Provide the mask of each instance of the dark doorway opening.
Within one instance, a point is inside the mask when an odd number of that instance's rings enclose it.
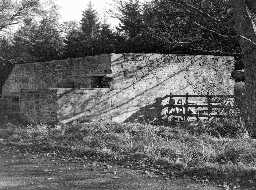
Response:
[[[94,88],[110,88],[110,83],[112,80],[112,78],[104,76],[93,76],[91,79],[91,87]]]

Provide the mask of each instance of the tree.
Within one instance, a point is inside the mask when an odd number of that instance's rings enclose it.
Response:
[[[98,54],[105,53],[110,53],[115,50],[116,40],[116,35],[105,22],[103,25],[99,20],[97,13],[93,8],[90,2],[88,6],[83,13],[82,18],[80,23],[81,25],[80,29],[75,27],[70,31],[66,37],[65,42],[65,57],[80,57]]]
[[[58,14],[56,5],[51,1],[47,1],[41,9],[42,13],[40,17],[32,18],[25,19],[23,23],[24,23],[14,35],[13,43],[13,47],[16,52],[16,57],[23,60],[25,62],[42,61],[46,61],[61,58],[63,49],[63,38],[61,35],[61,28],[58,22]]]
[[[32,17],[39,14],[40,12],[39,4],[39,0],[22,0],[18,1],[10,0],[1,0],[0,3],[0,47],[0,60],[1,60],[0,64],[3,65],[15,63],[18,60],[15,60],[16,54],[17,53],[13,50],[12,43],[12,39],[11,41],[12,36],[5,33],[4,32],[12,26],[21,24],[23,21]]]
[[[102,24],[100,28],[100,32],[98,42],[98,48],[97,46],[98,53],[113,53],[111,52],[115,51],[116,41],[116,37],[115,33],[111,30],[109,25],[105,23],[103,24]]]
[[[229,2],[222,0],[214,0],[210,1],[206,0],[171,0],[173,1],[165,0],[155,0],[144,7],[144,21],[148,31],[156,38],[163,42],[171,52],[176,49],[180,49],[183,51],[189,49],[201,52],[230,54],[239,52],[239,47],[238,40],[235,38],[236,34],[233,28],[231,17],[228,11],[229,7]]]
[[[14,64],[15,51],[13,51],[11,40],[8,40],[10,39],[6,36],[4,36],[0,38],[0,65],[5,65],[5,64],[13,62]]]
[[[91,2],[90,2],[87,9],[84,11],[83,12],[81,22],[81,27],[83,35],[87,38],[92,39],[97,38],[97,37],[99,33],[100,25],[98,17],[96,12],[93,8]]]
[[[123,52],[140,52],[138,53],[147,52],[160,52],[164,47],[163,43],[157,38],[152,35],[152,30],[147,26],[144,13],[146,12],[146,6],[140,3],[139,0],[134,0],[122,1],[122,0],[118,2],[118,13],[114,16],[119,19],[120,23],[116,30],[119,32],[119,40],[121,40],[122,48],[118,48]]]
[[[66,21],[62,23],[59,25],[59,26],[61,34],[61,36],[66,37],[74,30],[79,30],[79,26],[77,22],[73,21]]]
[[[81,31],[78,29],[75,28],[71,29],[65,38],[64,43],[65,43],[64,52],[64,56],[65,58],[72,57],[83,57],[84,55],[84,53],[82,41],[83,40]]]
[[[148,3],[140,4],[138,0],[132,0],[124,1],[120,0],[118,8],[120,14],[116,16],[120,21],[120,25],[117,29],[126,37],[125,46],[127,51],[144,52],[159,52],[168,53],[177,52],[215,54],[236,54],[240,52],[238,39],[235,39],[236,35],[229,12],[229,3],[224,0],[171,0],[154,0]]]
[[[14,34],[14,47],[16,50],[16,55],[24,59],[22,60],[28,62],[39,61],[46,61],[55,59],[59,59],[62,55],[63,44],[63,40],[58,29],[58,25],[55,21],[50,18],[45,18],[40,21],[39,25],[33,21],[28,22],[22,27]]]
[[[5,51],[1,51],[0,55],[4,59],[10,60],[11,59],[19,63],[23,62],[44,61],[59,58],[61,54],[61,50],[63,45],[62,40],[60,33],[58,21],[58,15],[56,6],[53,1],[41,2],[45,4],[40,4],[39,0],[24,0],[14,1],[10,0],[6,1],[5,0],[0,3],[4,11],[1,16],[5,15],[5,21],[0,20],[0,24],[2,23],[3,30],[14,24],[18,24],[14,31],[12,35],[8,36],[8,48],[5,48]],[[7,44],[2,40],[0,46],[2,47]]]
[[[256,30],[254,21],[256,12],[256,2],[253,0],[232,0],[231,3],[233,10],[235,24],[234,26],[236,30],[239,37],[239,42],[241,47],[242,53],[242,60],[244,64],[245,68],[244,70],[245,74],[245,103],[243,111],[243,116],[245,121],[246,127],[251,137],[256,137],[256,63]]]
[[[0,31],[4,30],[13,25],[19,24],[24,18],[27,18],[33,15],[38,12],[39,0],[23,0],[19,1],[9,0],[1,0],[0,3]]]
[[[91,1],[86,9],[84,10],[81,21],[81,32],[77,33],[79,34],[78,38],[81,42],[80,46],[81,46],[79,54],[81,56],[85,56],[92,55],[96,54],[97,45],[98,37],[99,39],[100,28],[100,24],[99,19],[95,10],[93,9],[92,5]]]
[[[120,21],[120,26],[119,24],[118,30],[122,31],[126,36],[130,39],[134,38],[141,33],[143,27],[142,10],[139,0],[131,0],[127,1],[119,1],[118,11],[119,9],[120,14],[117,16]]]

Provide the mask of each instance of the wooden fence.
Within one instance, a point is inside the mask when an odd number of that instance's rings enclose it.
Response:
[[[228,117],[228,113],[232,110],[236,109],[234,101],[234,95],[209,95],[211,94],[203,95],[189,95],[188,93],[184,95],[173,95],[171,94],[166,96],[162,98],[162,102],[165,100],[169,99],[168,103],[163,106],[163,109],[168,109],[165,111],[167,111],[166,115],[169,121],[170,117],[175,119],[179,118],[180,120],[187,121],[191,118],[195,118],[198,120],[203,118],[205,119],[209,119],[213,117],[218,118]],[[192,99],[194,102],[189,101]],[[196,102],[195,99],[199,99]]]

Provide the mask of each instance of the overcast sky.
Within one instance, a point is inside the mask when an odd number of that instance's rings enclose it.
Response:
[[[82,13],[83,9],[84,11],[88,5],[90,1],[90,0],[55,0],[57,5],[58,5],[61,18],[61,21],[80,21],[81,19]],[[114,0],[91,0],[93,7],[97,10],[98,13],[101,18],[104,18],[104,14],[107,20],[107,23],[112,25],[117,25],[118,21],[118,20],[111,18],[110,15],[107,14],[107,11],[110,9],[114,11],[113,9],[115,8],[115,4]],[[150,0],[140,0],[141,2],[148,1]]]
[[[59,8],[59,12],[61,17],[61,21],[80,21],[81,19],[82,13],[83,9],[84,11],[88,5],[90,1],[91,0],[56,0],[56,4],[57,4]],[[116,25],[118,21],[117,20],[110,17],[107,13],[109,9],[113,9],[114,7],[114,1],[110,0],[93,0],[91,1],[93,6],[97,11],[100,17],[103,19],[105,14],[105,18],[106,17],[108,23],[112,25]]]

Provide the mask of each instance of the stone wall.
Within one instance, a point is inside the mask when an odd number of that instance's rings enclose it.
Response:
[[[21,96],[20,104],[20,108],[28,120],[35,123],[56,121],[56,111],[58,114],[58,120],[65,122],[74,119],[97,120],[109,120],[119,122],[129,121],[139,111],[143,109],[146,113],[151,106],[155,102],[156,98],[162,97],[168,94],[183,94],[187,93],[192,94],[233,94],[234,84],[230,77],[234,66],[234,57],[226,57],[199,55],[195,56],[187,55],[138,54],[112,54],[110,55],[104,55],[39,63],[16,65],[4,85],[3,90],[3,94],[8,96],[17,94]],[[99,82],[98,78],[107,77],[112,80],[109,88],[101,88],[101,85],[92,85],[93,82]],[[78,86],[86,89],[69,89]],[[57,94],[51,91],[52,88],[57,88]],[[67,91],[63,88],[68,88]]]
[[[0,100],[0,114],[4,117],[11,114],[13,118],[13,110],[10,110],[13,105],[11,101],[13,98],[18,97],[19,101],[16,105],[19,109],[17,109],[16,117],[23,118],[21,119],[33,123],[57,123],[57,113],[58,109],[57,100],[57,91],[50,89],[57,88],[90,88],[97,85],[97,77],[101,79],[103,77],[111,73],[110,62],[110,55],[99,55],[99,56],[69,59],[65,60],[58,60],[47,62],[38,63],[18,64],[14,66],[2,88],[3,101]],[[7,114],[1,113],[2,112],[9,113]]]
[[[18,123],[35,123],[33,124],[45,123],[52,124],[58,122],[57,115],[58,108],[57,99],[57,90],[44,89],[46,90],[38,90],[34,91],[26,90],[22,90],[19,96],[7,96],[0,98],[0,121],[2,124],[7,122]]]
[[[76,87],[83,88],[91,88],[91,83],[92,77],[99,76],[104,76],[111,73],[110,61],[110,55],[100,55],[98,56],[92,56],[81,58],[76,58],[64,60],[58,60],[47,62],[38,63],[20,64],[15,65],[11,73],[3,86],[2,91],[4,96],[8,95],[12,95],[14,93],[19,93],[22,89],[33,90],[41,89],[58,88],[72,88]]]
[[[2,88],[9,75],[12,71],[14,67],[14,64],[8,63],[10,62],[4,63],[1,62],[0,65],[0,74],[1,72],[0,79],[0,97],[2,94]]]
[[[0,98],[0,113],[1,113],[0,115],[3,116],[5,112],[6,113],[18,113],[20,112],[19,103],[19,97],[2,97],[4,98]]]
[[[111,66],[112,74],[107,75],[113,79],[111,85],[110,89],[75,90],[67,94],[58,100],[59,108],[58,117],[65,122],[78,118],[82,118],[86,120],[110,120],[118,122],[122,122],[126,121],[137,112],[142,109],[146,112],[145,108],[147,108],[154,103],[156,98],[162,97],[168,94],[183,94],[187,93],[192,94],[222,94],[233,94],[234,82],[230,77],[234,66],[234,57],[211,56],[201,55],[196,56],[186,55],[172,55],[150,54],[112,54],[111,59]]]
[[[57,112],[58,108],[57,101],[57,90],[54,90],[47,89],[43,90],[38,90],[34,91],[26,90],[22,90],[20,94],[20,111],[23,116],[27,122],[31,123],[56,123],[57,121]]]
[[[14,96],[10,97],[0,97],[0,127],[4,124],[9,121],[16,122],[21,122],[23,119],[21,115],[19,114],[21,113],[19,103],[19,97],[17,96]]]

